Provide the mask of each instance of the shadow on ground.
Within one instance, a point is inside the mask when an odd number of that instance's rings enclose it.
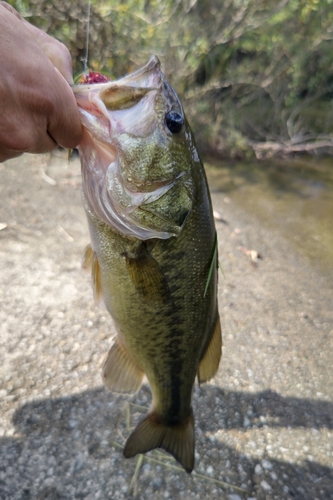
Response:
[[[175,475],[172,469],[172,479],[168,467],[144,460],[137,479],[137,498],[186,498],[186,491],[197,491],[200,498],[227,498],[231,491],[212,481],[212,477],[246,489],[246,493],[238,490],[233,493],[241,498],[274,499],[333,499],[333,469],[305,459],[301,464],[270,459],[262,461],[244,454],[222,442],[219,438],[220,433],[227,435],[238,430],[245,438],[250,429],[260,435],[261,428],[285,427],[289,429],[299,428],[318,433],[322,428],[333,429],[333,407],[331,403],[282,396],[269,390],[253,394],[242,392],[228,392],[211,385],[195,389],[195,406],[197,434],[196,451],[196,472],[190,476],[181,472]],[[21,499],[118,498],[132,498],[129,487],[137,461],[124,459],[120,447],[128,433],[124,411],[127,399],[107,393],[104,389],[99,388],[67,397],[35,401],[24,405],[12,416],[17,434],[1,439],[1,456],[5,458],[0,465],[0,490],[2,499]],[[139,405],[147,406],[150,396],[148,388],[144,387],[131,401]],[[141,417],[142,411],[135,405],[131,406],[131,426]],[[160,460],[165,458],[156,451],[146,455]],[[205,474],[207,479],[199,478],[196,473]]]

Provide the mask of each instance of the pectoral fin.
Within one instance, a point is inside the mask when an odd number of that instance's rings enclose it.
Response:
[[[132,457],[139,453],[144,453],[156,448],[162,448],[172,455],[185,469],[189,473],[193,470],[194,464],[194,421],[193,412],[191,408],[189,416],[179,423],[174,425],[169,425],[161,420],[155,412],[150,413],[140,422],[127,440],[123,453],[126,459]]]
[[[92,267],[92,261],[94,252],[92,248],[91,244],[88,244],[85,249],[84,254],[82,260],[82,269],[87,272],[90,272]]]
[[[93,292],[94,299],[96,304],[100,303],[102,299],[102,291],[101,276],[100,267],[98,262],[97,257],[90,244],[85,248],[85,250],[82,262],[82,268],[87,272],[91,271],[91,278],[92,282]]]
[[[138,391],[142,383],[144,372],[138,367],[125,348],[120,342],[118,337],[109,352],[103,366],[102,376],[105,387],[109,390],[114,392],[132,394]]]
[[[102,299],[102,290],[101,275],[99,263],[97,257],[95,253],[93,253],[92,264],[92,283],[94,299],[96,304],[100,303]]]
[[[210,340],[205,352],[199,364],[198,371],[198,378],[199,384],[203,383],[211,379],[216,373],[218,369],[222,351],[222,335],[221,330],[220,319],[218,315],[217,316],[215,326]]]
[[[138,256],[133,258],[125,253],[123,255],[126,260],[126,267],[132,282],[140,296],[141,296],[148,300],[156,300],[164,302],[167,300],[170,295],[170,291],[166,279],[159,266],[159,265],[143,245]]]

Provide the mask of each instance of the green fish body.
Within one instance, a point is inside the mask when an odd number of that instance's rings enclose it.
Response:
[[[159,447],[165,449],[181,463],[188,473],[194,468],[194,422],[191,400],[195,376],[201,384],[214,376],[220,361],[222,341],[217,302],[217,281],[218,269],[216,233],[209,192],[204,169],[197,152],[193,137],[177,95],[166,81],[157,58],[153,56],[143,68],[115,82],[74,87],[86,134],[80,148],[83,182],[83,201],[89,224],[92,245],[85,250],[84,267],[91,268],[95,299],[102,298],[116,325],[117,335],[103,366],[103,382],[112,392],[135,393],[140,387],[145,374],[149,382],[153,397],[151,409],[129,437],[124,449],[125,458]]]

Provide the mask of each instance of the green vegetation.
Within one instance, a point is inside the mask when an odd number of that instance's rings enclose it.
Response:
[[[161,59],[165,73],[180,95],[201,146],[228,156],[249,156],[255,151],[257,157],[279,152],[312,151],[333,152],[331,133],[333,126],[333,0],[163,0],[91,0],[89,67],[119,76],[145,62],[151,53],[156,53]],[[11,4],[31,22],[64,42],[71,52],[76,73],[82,72],[85,52],[85,35],[88,4],[86,0],[57,0],[40,1],[12,0]]]

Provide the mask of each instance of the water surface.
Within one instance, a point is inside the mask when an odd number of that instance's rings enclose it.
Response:
[[[282,237],[286,238],[294,244],[298,251],[309,258],[313,264],[323,272],[333,275],[333,159],[324,159],[308,158],[304,160],[284,160],[260,162],[220,162],[215,160],[207,160],[205,164],[208,178],[212,192],[222,192],[241,208],[259,218],[262,224],[278,230]]]

